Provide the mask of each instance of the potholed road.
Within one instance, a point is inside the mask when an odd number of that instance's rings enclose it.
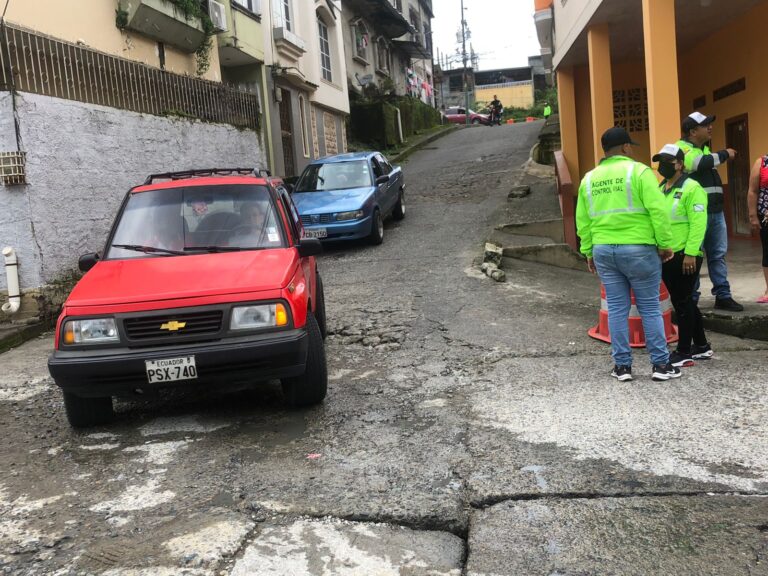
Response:
[[[176,394],[118,405],[118,422],[107,428],[78,432],[67,427],[59,394],[48,377],[44,362],[53,340],[50,334],[2,355],[0,377],[0,572],[10,574],[209,575],[426,575],[768,574],[768,499],[768,413],[766,345],[713,335],[717,358],[672,383],[652,383],[642,354],[636,356],[636,381],[619,384],[607,376],[611,366],[605,345],[588,339],[584,331],[597,317],[597,283],[589,274],[533,264],[511,264],[507,283],[497,284],[480,274],[477,266],[484,238],[499,217],[520,222],[557,216],[557,202],[541,185],[527,198],[507,202],[506,193],[518,180],[540,125],[460,129],[413,156],[404,167],[408,184],[406,220],[387,224],[383,246],[356,245],[329,249],[322,259],[331,334],[327,342],[331,390],[324,405],[303,412],[284,409],[276,383],[242,394]]]

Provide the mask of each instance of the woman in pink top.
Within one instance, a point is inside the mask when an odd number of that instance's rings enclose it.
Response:
[[[764,294],[756,302],[768,304],[768,154],[756,160],[751,171],[748,195],[748,210],[750,222],[753,231],[759,231],[762,244],[762,263],[766,286]]]

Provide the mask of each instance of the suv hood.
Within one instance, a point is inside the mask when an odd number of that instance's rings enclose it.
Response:
[[[288,284],[298,263],[298,254],[294,248],[262,250],[164,257],[154,257],[118,260],[99,261],[76,285],[66,302],[67,306],[85,306],[114,305],[264,291],[281,289]]]

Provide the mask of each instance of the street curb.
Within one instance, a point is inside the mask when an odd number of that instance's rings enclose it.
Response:
[[[408,148],[397,155],[390,158],[390,162],[395,163],[395,162],[400,163],[413,153],[428,144],[458,129],[458,127],[452,125],[441,130]]]
[[[720,313],[702,311],[703,323],[704,327],[708,330],[738,337],[764,341],[768,341],[768,317],[764,316],[729,315]]]
[[[16,330],[11,330],[6,334],[0,337],[0,354],[18,346],[29,340],[34,339],[51,328],[46,322],[39,322],[31,325],[19,326]]]

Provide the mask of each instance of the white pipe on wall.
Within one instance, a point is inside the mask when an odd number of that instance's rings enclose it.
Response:
[[[4,247],[2,253],[5,263],[9,301],[2,305],[2,311],[7,314],[15,314],[19,309],[21,305],[21,300],[18,271],[18,261],[14,249],[10,247]]]

